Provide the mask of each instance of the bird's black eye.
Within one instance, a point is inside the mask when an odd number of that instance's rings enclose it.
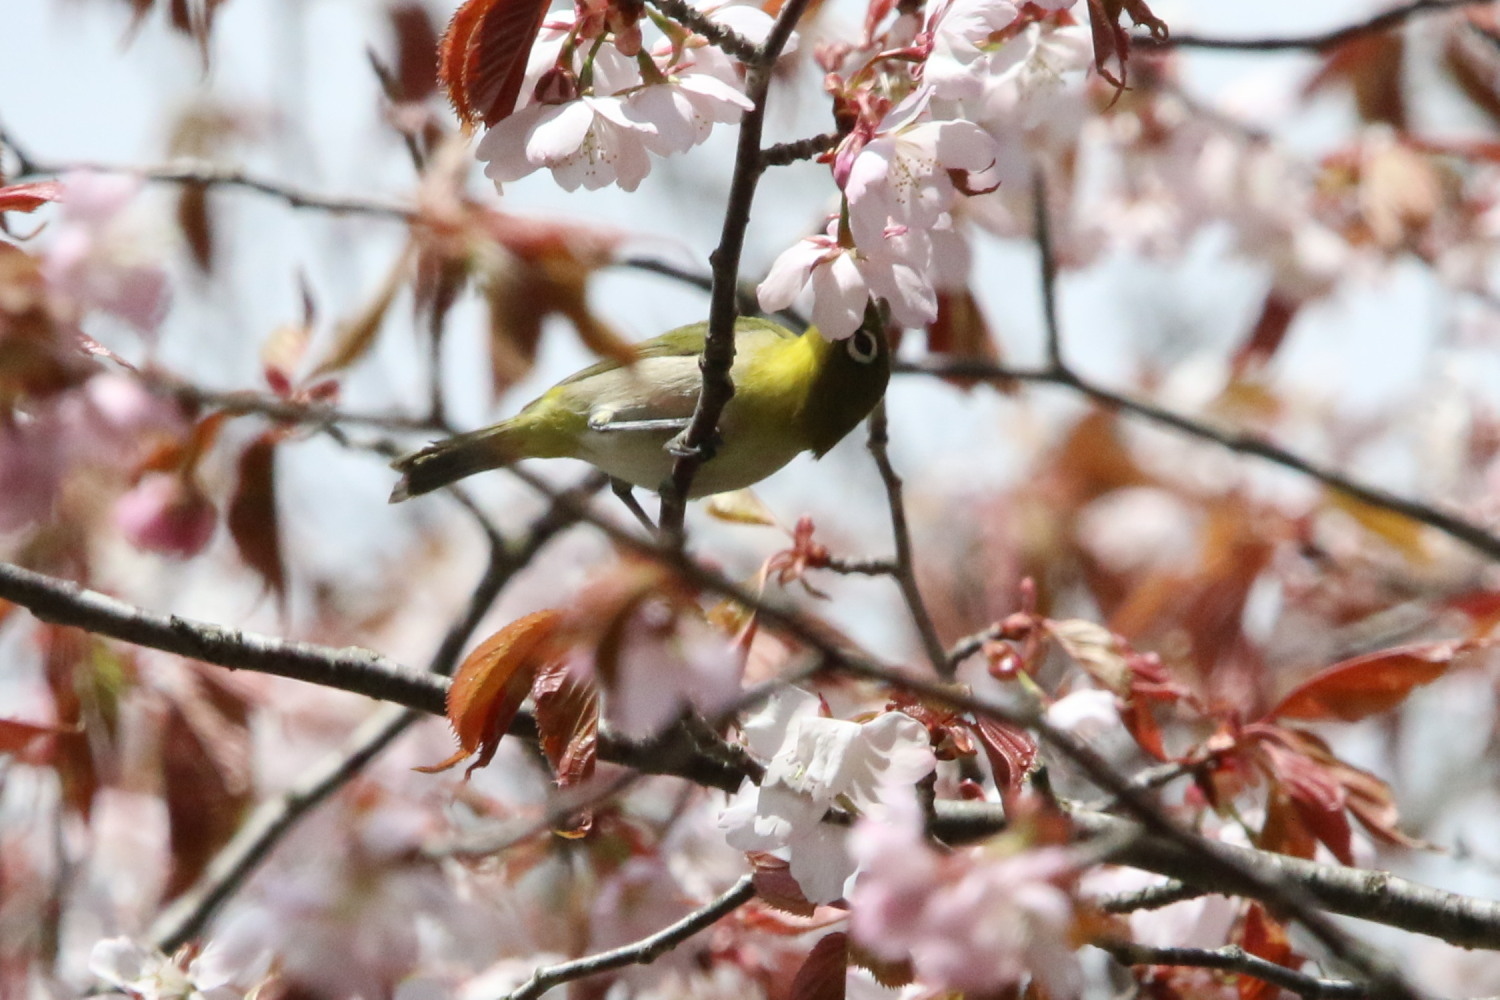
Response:
[[[875,360],[878,354],[878,341],[874,334],[862,328],[857,330],[845,341],[847,350],[851,358],[860,363],[867,364]]]

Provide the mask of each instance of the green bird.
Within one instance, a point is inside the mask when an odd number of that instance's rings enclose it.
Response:
[[[528,458],[576,458],[606,473],[624,498],[632,485],[656,490],[669,478],[674,460],[665,445],[689,424],[702,385],[698,362],[704,346],[707,323],[683,326],[637,345],[637,359],[629,365],[607,359],[565,378],[507,421],[431,444],[392,463],[402,476],[391,494],[391,503],[430,492],[468,476]],[[719,417],[720,446],[693,478],[691,498],[748,487],[777,471],[803,450],[821,457],[860,423],[882,397],[890,377],[890,358],[884,337],[863,327],[841,341],[828,341],[814,329],[800,335],[764,318],[741,317],[736,324],[736,357],[730,373],[736,392]]]

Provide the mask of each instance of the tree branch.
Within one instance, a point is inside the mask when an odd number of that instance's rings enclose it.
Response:
[[[1362,985],[1348,980],[1319,978],[1284,967],[1250,954],[1239,946],[1231,945],[1212,950],[1186,947],[1151,947],[1117,939],[1098,939],[1089,943],[1106,952],[1123,965],[1163,965],[1208,968],[1246,975],[1313,1000],[1362,1000],[1371,994]]]
[[[764,43],[747,62],[746,95],[753,105],[741,122],[734,169],[729,190],[720,241],[710,259],[713,279],[708,330],[700,364],[702,387],[689,427],[668,446],[677,457],[669,480],[661,489],[660,530],[664,536],[682,543],[686,503],[699,466],[710,457],[716,444],[718,420],[735,391],[730,374],[735,356],[735,326],[738,312],[739,266],[756,187],[764,167],[761,144],[767,101],[775,63],[810,0],[787,0]]]
[[[1104,405],[1187,435],[1209,441],[1237,453],[1257,457],[1314,479],[1368,505],[1397,513],[1440,531],[1489,558],[1500,559],[1500,537],[1473,523],[1427,504],[1354,479],[1253,434],[1218,428],[1208,423],[1104,387],[1070,371],[1014,368],[984,362],[929,360],[896,363],[896,373],[1002,381],[1010,380],[1061,385]]]
[[[730,889],[710,903],[664,929],[637,942],[591,956],[537,970],[527,982],[507,996],[507,1000],[534,1000],[554,986],[633,964],[649,964],[668,951],[722,919],[754,897],[755,892],[751,875],[742,878]]]
[[[1419,16],[1486,5],[1490,0],[1411,0],[1406,3],[1350,25],[1311,35],[1251,38],[1238,39],[1173,33],[1170,37],[1158,39],[1146,36],[1132,38],[1132,46],[1147,49],[1192,48],[1201,49],[1243,51],[1327,50],[1363,36],[1394,29]]]
[[[418,210],[405,205],[368,198],[338,196],[309,191],[284,182],[261,177],[239,169],[198,161],[186,161],[154,166],[130,166],[110,163],[78,162],[54,163],[22,155],[12,138],[0,132],[0,145],[7,146],[20,162],[21,169],[16,178],[53,177],[76,171],[87,171],[134,176],[148,183],[243,189],[278,199],[294,208],[315,210],[338,215],[357,215],[410,223],[418,218]]]
[[[905,513],[902,482],[890,462],[888,451],[888,423],[884,400],[875,405],[868,419],[868,448],[875,461],[885,488],[891,523],[895,555],[892,574],[898,585],[928,659],[938,677],[950,679],[953,670],[917,583],[908,523]]]
[[[38,619],[54,624],[79,627],[98,634],[235,669],[247,669],[318,684],[363,695],[432,714],[443,714],[447,684],[441,677],[415,672],[373,651],[352,647],[334,649],[310,643],[285,640],[176,616],[153,613],[67,581],[56,579],[7,563],[0,563],[0,597],[28,609]]]

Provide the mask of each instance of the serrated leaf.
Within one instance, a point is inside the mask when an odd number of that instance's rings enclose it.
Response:
[[[1022,782],[1035,763],[1038,747],[1027,732],[986,716],[981,716],[974,721],[973,729],[989,761],[997,788],[1005,795],[1020,791]]]
[[[1240,945],[1248,953],[1276,965],[1299,970],[1303,961],[1293,953],[1286,928],[1268,914],[1260,903],[1252,903],[1247,911],[1240,937]],[[1236,978],[1239,1000],[1272,1000],[1282,995],[1281,988],[1256,977],[1243,975]]]
[[[1049,620],[1046,624],[1048,634],[1055,639],[1067,654],[1094,679],[1118,696],[1125,697],[1130,693],[1132,675],[1123,645],[1119,637],[1100,624],[1081,619]]]
[[[466,123],[492,125],[510,115],[518,101],[525,74],[528,55],[539,31],[550,0],[468,0],[456,11],[440,43],[438,76],[460,118]]]
[[[552,640],[562,617],[559,612],[549,609],[530,614],[505,626],[476,647],[460,665],[447,695],[447,716],[459,743],[459,751],[439,765],[416,768],[428,774],[449,769],[471,754],[479,753],[478,759],[466,770],[466,776],[491,761],[500,741],[524,701],[541,666],[553,656]]]
[[[848,964],[848,939],[844,932],[835,932],[826,935],[816,943],[794,977],[788,996],[789,1000],[845,1000]]]
[[[817,907],[806,898],[800,885],[791,874],[788,861],[764,852],[751,852],[746,855],[752,866],[752,879],[758,899],[770,907],[800,917],[811,917]]]
[[[531,687],[540,745],[552,768],[558,788],[566,789],[584,782],[594,774],[597,759],[599,724],[599,699],[597,687],[590,681],[576,678],[566,660],[560,658],[546,664],[539,672]],[[592,812],[586,810],[571,817],[553,832],[564,836],[577,837],[587,832],[592,824]]]
[[[1292,690],[1266,714],[1267,718],[1356,721],[1389,710],[1402,702],[1415,687],[1430,683],[1445,673],[1456,657],[1480,645],[1470,639],[1396,647],[1349,659],[1324,669]]]

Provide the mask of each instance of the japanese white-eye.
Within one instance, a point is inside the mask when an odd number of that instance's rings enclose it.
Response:
[[[656,490],[670,476],[674,459],[664,446],[688,425],[700,392],[699,359],[708,324],[698,322],[636,345],[637,357],[630,365],[607,359],[564,379],[507,421],[431,444],[392,463],[402,475],[391,496],[392,503],[435,490],[469,475],[528,458],[569,457],[588,462],[618,482]],[[804,450],[821,457],[859,423],[883,396],[891,369],[884,337],[862,327],[845,340],[830,342],[815,330],[798,335],[767,319],[741,317],[736,324],[736,357],[730,374],[736,391],[719,418],[721,444],[697,472],[689,495],[694,498],[750,486],[775,472]]]

